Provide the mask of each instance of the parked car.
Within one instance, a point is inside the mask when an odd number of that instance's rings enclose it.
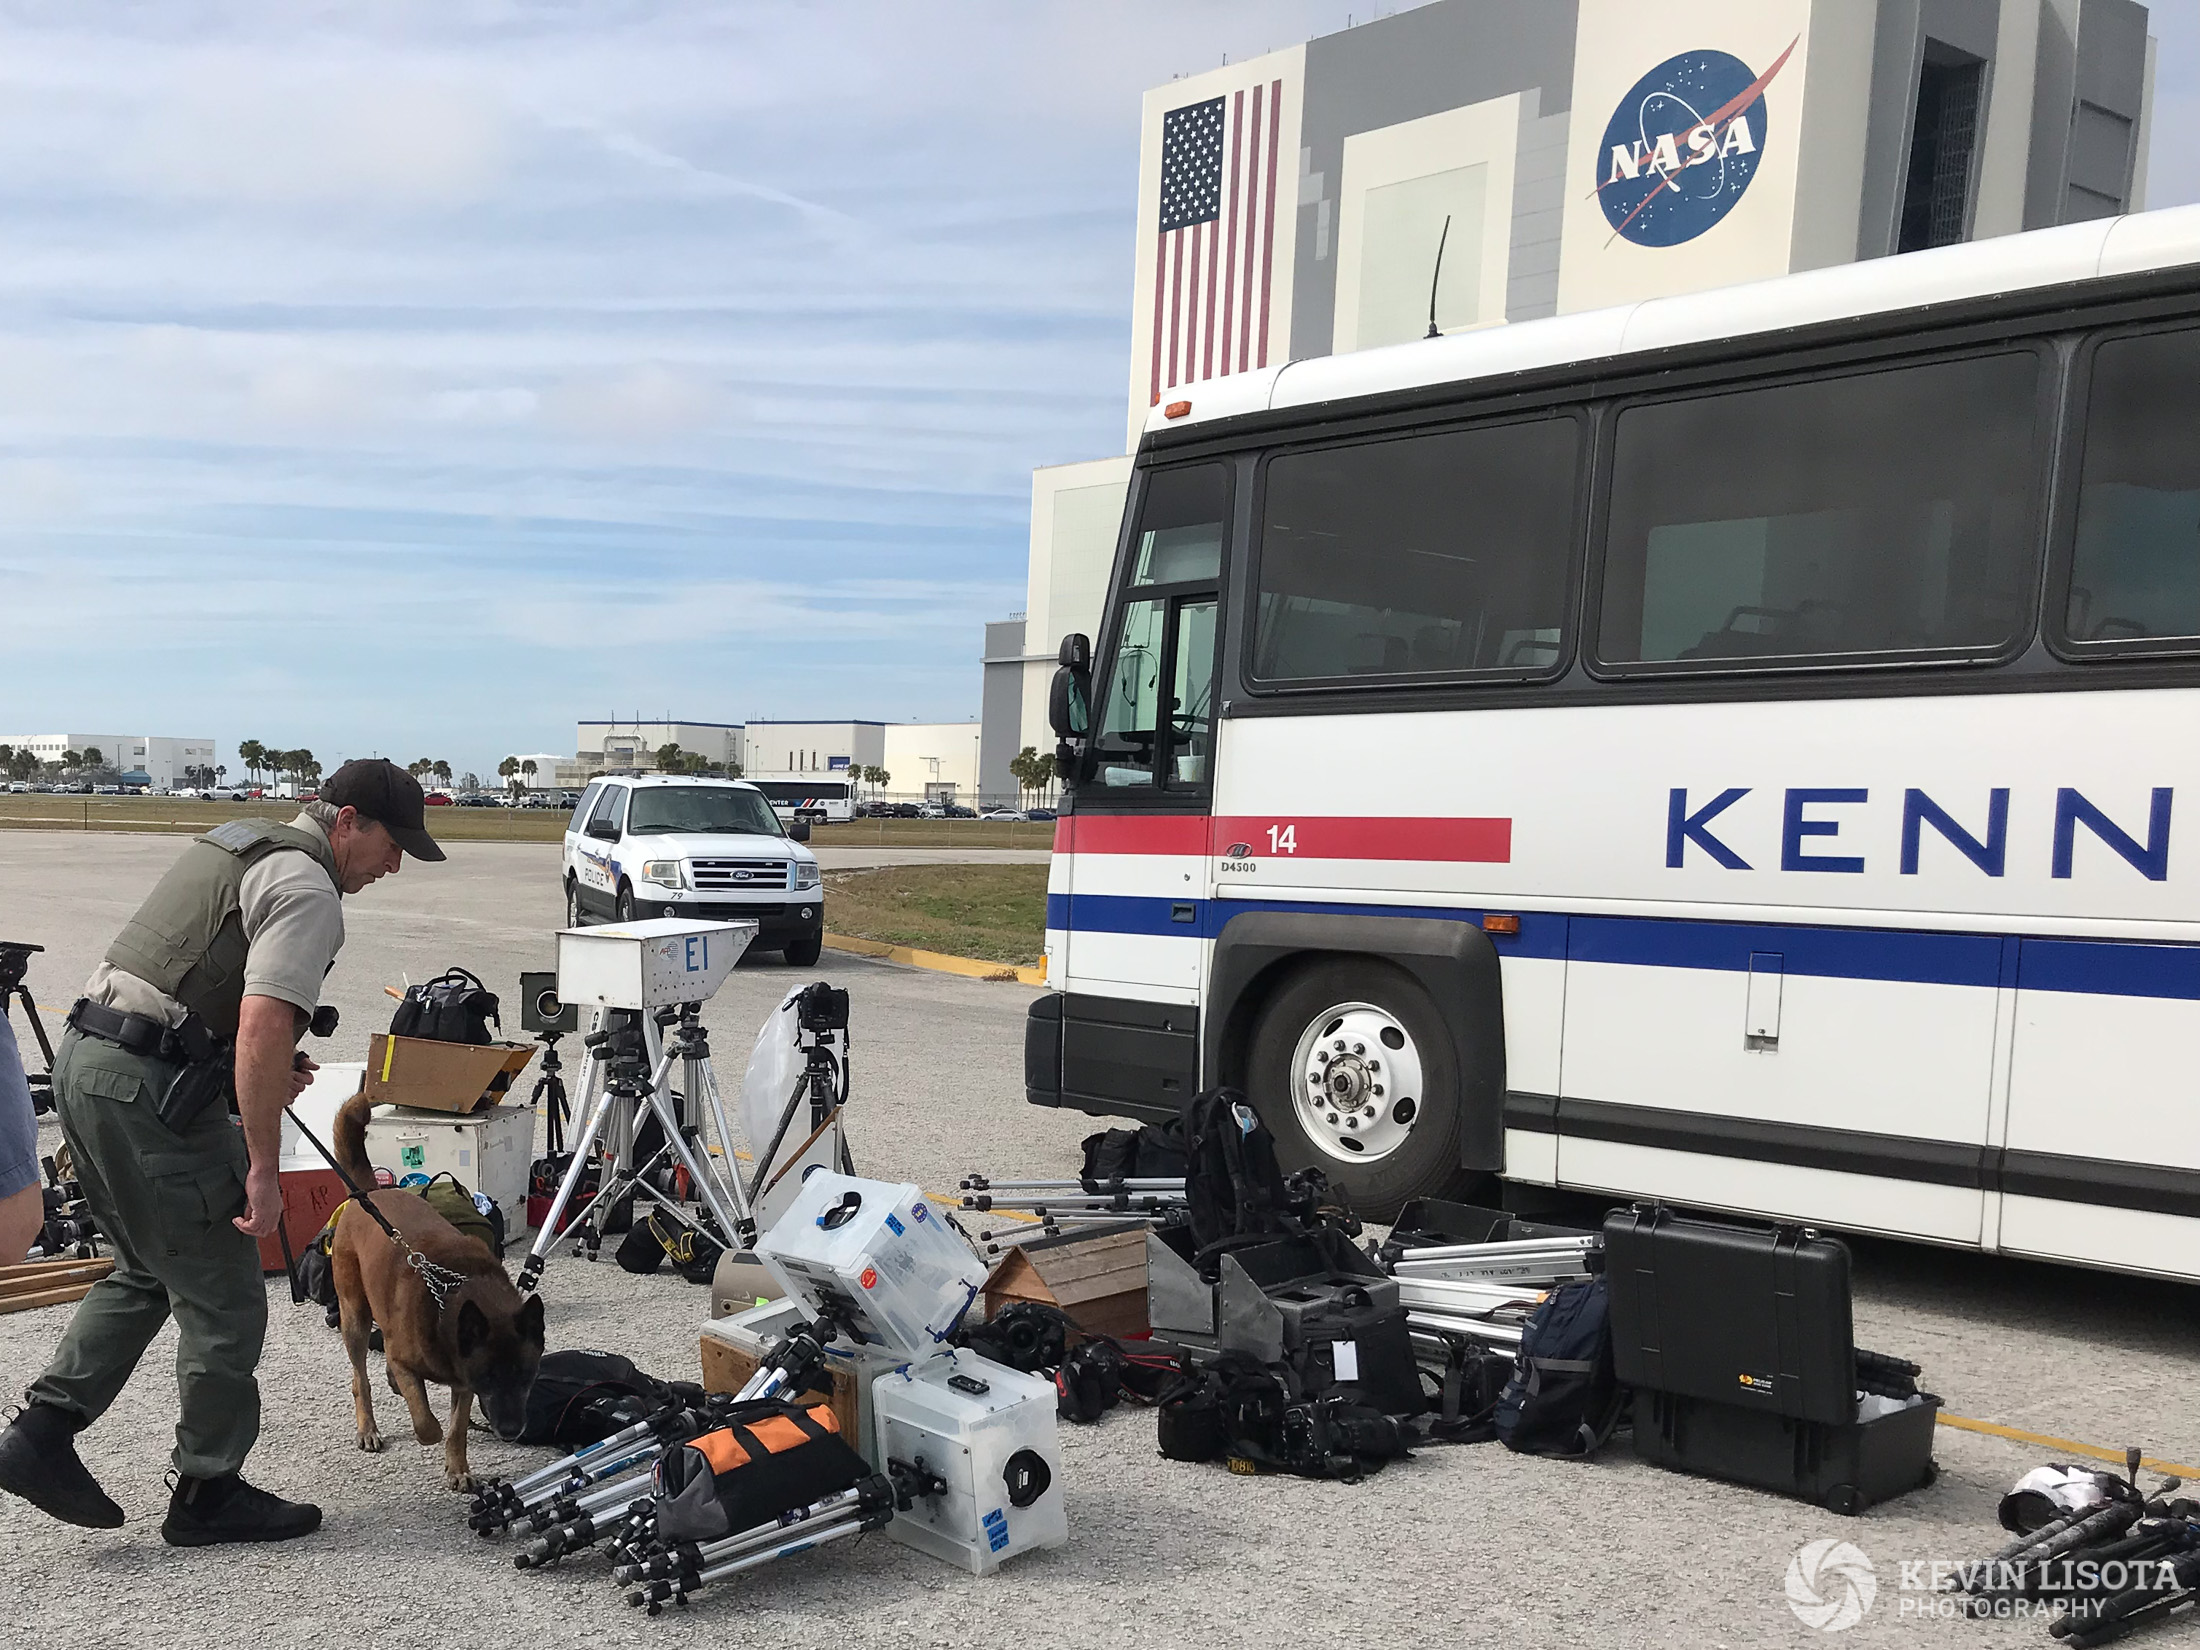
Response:
[[[25,781],[14,781],[8,786],[9,792],[18,794],[27,793],[33,788]]]
[[[119,796],[123,794],[123,788],[119,785],[98,785],[91,788],[94,794],[105,796]]]
[[[242,794],[235,789],[217,786],[203,792],[204,799],[211,801],[234,802],[243,799]]]
[[[1003,822],[1019,822],[1025,817],[1021,812],[1003,807],[996,807],[982,811],[981,818],[988,821]]]
[[[1041,807],[1027,810],[1023,816],[1027,821],[1036,822],[1052,822],[1058,817],[1056,809]]]
[[[425,806],[448,806],[453,805],[453,799],[449,794],[439,791],[430,791],[424,795],[423,801]]]
[[[943,807],[942,812],[943,817],[955,819],[976,819],[978,816],[975,810],[967,806],[955,804],[948,804]]]
[[[924,810],[918,804],[911,802],[893,804],[895,818],[912,819],[926,817]]]

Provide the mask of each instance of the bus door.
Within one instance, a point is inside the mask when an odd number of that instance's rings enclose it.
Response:
[[[1062,818],[1048,901],[1052,967],[1062,991],[1062,1101],[1089,1110],[1155,1118],[1171,1115],[1198,1086],[1198,994],[1204,969],[1217,646],[1228,485],[1222,464],[1205,463],[1150,473],[1143,489],[1093,687],[1093,729],[1072,811]]]

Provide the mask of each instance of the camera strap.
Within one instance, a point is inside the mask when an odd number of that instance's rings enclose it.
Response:
[[[286,1105],[284,1110],[301,1134],[325,1160],[343,1183],[351,1197],[405,1255],[407,1264],[414,1269],[441,1311],[451,1294],[466,1281],[464,1274],[439,1265],[408,1243],[392,1224],[371,1201],[371,1191],[360,1187],[317,1136],[303,1124],[291,1106]]]

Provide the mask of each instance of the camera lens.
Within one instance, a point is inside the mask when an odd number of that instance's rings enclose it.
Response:
[[[554,991],[544,991],[537,996],[535,1003],[535,1011],[538,1017],[546,1021],[554,1021],[564,1012],[563,1004]]]

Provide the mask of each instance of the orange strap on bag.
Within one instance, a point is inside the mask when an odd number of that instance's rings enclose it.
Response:
[[[704,1456],[715,1475],[740,1469],[763,1456],[785,1453],[824,1436],[839,1433],[838,1422],[829,1405],[819,1404],[806,1410],[765,1416],[751,1423],[730,1425],[691,1441],[691,1446]]]

